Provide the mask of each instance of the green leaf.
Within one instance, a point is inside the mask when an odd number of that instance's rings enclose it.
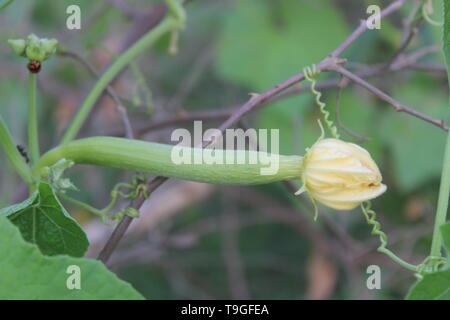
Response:
[[[447,265],[444,270],[424,276],[424,278],[416,283],[410,290],[406,298],[410,300],[450,300],[450,269],[447,261]],[[447,256],[450,257],[450,222],[440,227],[443,238],[444,245],[447,250]]]
[[[406,298],[408,300],[450,300],[450,269],[445,270],[437,272],[431,274],[425,275],[423,279],[416,283],[410,290]]]
[[[51,186],[45,182],[41,182],[37,190],[28,199],[21,203],[0,210],[0,216],[6,216],[18,227],[26,241],[37,244],[42,253],[46,255],[50,255],[65,254],[78,257],[83,256],[89,244],[86,236],[84,232],[78,224],[67,212],[63,207],[57,198]]]
[[[0,217],[0,299],[131,299],[142,299],[141,295],[129,284],[121,280],[111,272],[99,261],[65,256],[44,257],[36,246],[24,241],[16,227],[5,217]],[[68,266],[78,266],[80,273],[80,289],[68,289],[67,283],[74,283],[68,278],[74,275],[73,271],[68,273]]]

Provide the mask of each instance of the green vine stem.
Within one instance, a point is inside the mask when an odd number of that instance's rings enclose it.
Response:
[[[44,154],[33,169],[33,175],[38,179],[42,169],[51,165],[62,159],[67,159],[79,164],[89,164],[113,167],[155,174],[167,177],[202,182],[222,184],[261,184],[284,180],[301,179],[301,172],[302,156],[286,156],[257,151],[208,149],[181,147],[177,146],[177,153],[190,154],[191,164],[181,163],[177,164],[172,161],[172,154],[174,146],[170,145],[111,137],[93,137],[84,139],[79,139],[57,147]],[[267,161],[255,161],[251,162],[247,160],[242,165],[236,160],[240,158],[245,159],[269,159],[277,163],[279,169],[274,174],[262,175],[260,170],[271,166]],[[224,159],[222,164],[194,163],[194,159],[201,159],[205,152],[209,151],[213,153],[214,158]],[[235,159],[235,161],[225,161],[228,159]]]
[[[38,128],[37,119],[36,96],[36,74],[29,72],[28,105],[28,146],[31,162],[33,164],[35,164],[39,158],[39,145]]]
[[[364,215],[368,224],[372,226],[372,235],[378,235],[380,240],[381,244],[378,248],[377,251],[385,254],[391,258],[394,261],[400,265],[412,271],[417,271],[418,267],[403,260],[390,250],[386,248],[388,243],[388,238],[386,234],[381,230],[381,224],[377,220],[377,215],[375,211],[371,209],[371,201],[361,204],[361,208]]]
[[[57,196],[64,200],[89,212],[100,217],[105,222],[106,218],[102,211],[86,203],[73,198],[61,192],[58,192]]]
[[[440,228],[446,221],[446,216],[448,208],[448,204],[450,191],[450,131],[447,136],[447,140],[445,150],[443,166],[440,185],[437,209],[431,247],[430,256],[435,257],[441,257],[442,237],[441,233]]]
[[[446,221],[450,191],[450,131],[447,135],[447,139],[445,148],[441,178],[435,222],[430,253],[431,260],[432,262],[431,269],[435,268],[441,263],[439,258],[443,257],[441,252],[443,239],[441,233],[440,228]],[[443,49],[447,67],[447,72],[450,78],[450,0],[444,0],[443,14],[444,18],[443,39]],[[433,5],[430,1],[426,4]]]
[[[32,175],[29,167],[22,156],[19,152],[7,127],[2,117],[0,115],[0,144],[3,148],[9,161],[21,178],[30,186],[32,185],[33,181]]]
[[[66,143],[74,139],[90,112],[98,98],[108,85],[121,70],[132,62],[136,57],[139,54],[155,43],[162,36],[167,33],[182,28],[184,23],[181,5],[176,1],[172,0],[170,1],[166,0],[170,9],[174,11],[165,18],[160,24],[150,31],[121,55],[99,79],[89,94],[85,99],[75,117],[62,138],[61,143]]]
[[[125,208],[118,212],[113,214],[109,214],[110,206],[100,210],[86,203],[71,197],[64,193],[58,191],[58,197],[69,203],[78,207],[94,215],[99,217],[101,219],[102,223],[108,226],[113,226],[115,221],[119,221],[126,215],[134,217],[138,217],[139,213],[136,209],[129,207]],[[115,205],[116,199],[114,199],[110,202],[114,202]]]

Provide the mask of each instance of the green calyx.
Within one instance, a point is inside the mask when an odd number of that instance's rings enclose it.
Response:
[[[26,58],[30,60],[35,60],[41,62],[48,59],[56,52],[58,45],[58,41],[55,39],[40,38],[33,34],[31,34],[25,39],[9,39],[8,42],[9,45],[15,54]]]

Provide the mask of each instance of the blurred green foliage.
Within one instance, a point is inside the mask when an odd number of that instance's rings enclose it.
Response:
[[[118,264],[115,270],[122,279],[129,281],[147,298],[162,299],[193,298],[235,298],[224,252],[223,216],[229,214],[226,204],[232,203],[241,223],[237,229],[238,249],[249,297],[272,299],[311,298],[311,283],[324,279],[330,288],[322,292],[322,297],[338,299],[379,298],[403,298],[415,278],[374,252],[377,244],[359,211],[339,212],[320,207],[322,215],[316,223],[311,222],[313,212],[307,205],[301,204],[279,184],[248,188],[272,203],[276,212],[278,206],[304,217],[315,233],[320,233],[332,243],[341,241],[329,225],[335,225],[360,251],[349,263],[346,248],[339,245],[322,254],[318,245],[291,223],[262,218],[263,208],[231,194],[233,189],[218,188],[205,200],[189,205],[154,232],[165,240],[184,234],[207,221],[212,224],[211,230],[199,233],[193,245],[174,249],[165,243],[153,249],[150,235],[134,239],[115,254],[120,257],[141,243],[149,244],[142,255]],[[260,0],[226,0],[216,1],[194,0],[187,5],[188,25],[180,39],[178,56],[167,55],[168,38],[163,39],[154,49],[145,53],[136,62],[153,94],[156,114],[149,116],[142,108],[130,111],[133,123],[137,126],[182,112],[222,110],[245,103],[249,92],[261,92],[299,72],[306,66],[319,61],[338,45],[366,15],[367,1],[291,0],[278,1]],[[387,233],[393,240],[393,247],[406,260],[420,262],[427,253],[442,164],[444,132],[438,128],[403,113],[396,113],[392,107],[354,84],[343,89],[340,101],[340,118],[345,127],[371,140],[359,143],[370,152],[379,165],[389,192],[373,202]],[[40,1],[16,1],[0,13],[0,110],[18,143],[26,144],[26,70],[23,61],[11,54],[6,44],[8,38],[23,37],[33,32],[40,36],[55,37],[66,47],[89,59],[101,71],[120,49],[135,21],[128,18],[105,1]],[[41,144],[47,149],[56,144],[66,122],[95,81],[77,61],[60,57],[46,63],[39,78],[38,104],[40,108]],[[301,155],[321,134],[317,124],[319,112],[309,91],[269,105],[246,117],[251,127],[280,129],[280,153]],[[383,75],[368,80],[401,102],[428,115],[446,120],[447,92],[446,78],[442,74],[411,69]],[[342,55],[355,65],[385,62],[398,50],[402,35],[401,18],[406,17],[411,7],[407,5],[405,9],[383,21],[381,30],[369,31]],[[72,170],[73,181],[83,191],[74,195],[98,207],[108,203],[110,186],[128,177],[117,170],[82,167]],[[104,134],[121,125],[108,102],[102,100],[84,129],[83,135]],[[19,182],[7,164],[0,168],[0,204],[9,205],[16,199]],[[163,109],[195,71],[196,61],[206,58],[208,49],[212,56],[181,105],[168,110]],[[441,44],[440,29],[423,23],[406,54],[426,45]],[[82,8],[82,31],[65,30],[65,7],[75,2]],[[382,290],[375,292],[365,288],[366,267],[371,264],[380,264],[383,274]],[[117,87],[126,98],[135,84],[135,78],[127,70]],[[335,119],[336,89],[322,91],[328,108]],[[125,2],[141,11],[146,10],[160,1],[133,0]],[[170,140],[170,130],[147,135],[147,139],[164,142]],[[420,61],[428,63],[443,63],[442,54],[431,54]],[[78,220],[89,221],[79,209],[67,206]],[[357,142],[356,138],[340,131],[344,139]],[[337,76],[323,73],[320,81]],[[258,223],[242,223],[247,218]],[[7,163],[0,152],[0,163]],[[209,126],[216,126],[220,121],[212,121]],[[160,254],[153,258],[152,249]]]

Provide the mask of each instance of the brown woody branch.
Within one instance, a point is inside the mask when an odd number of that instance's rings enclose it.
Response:
[[[434,72],[441,72],[446,75],[446,67],[442,65],[431,65],[417,62],[418,60],[431,53],[437,52],[441,48],[438,46],[432,46],[419,49],[415,52],[406,56],[403,55],[399,57],[392,64],[378,64],[370,66],[364,66],[363,71],[353,72],[360,78],[365,79],[384,75],[388,72],[395,72],[407,69],[419,69]],[[165,128],[184,122],[189,122],[197,120],[219,120],[229,118],[239,107],[234,107],[229,110],[211,110],[188,112],[184,111],[178,112],[173,116],[167,118],[154,123],[139,126],[135,126],[136,136],[138,138],[148,132]],[[310,91],[310,86],[298,84],[279,94],[272,97],[268,100],[260,105],[259,108],[293,95]],[[317,84],[316,88],[320,90],[329,89],[339,87],[340,78],[321,81]],[[124,136],[123,130],[118,129],[114,129],[106,135],[117,136]],[[347,85],[349,80],[345,78],[343,85]]]
[[[448,131],[448,127],[443,120],[433,118],[417,111],[397,101],[393,98],[379,89],[364,80],[341,66],[337,64],[329,70],[333,70],[337,72],[361,86],[365,88],[377,96],[391,105],[398,112],[404,112],[418,118],[437,126],[447,131]]]

